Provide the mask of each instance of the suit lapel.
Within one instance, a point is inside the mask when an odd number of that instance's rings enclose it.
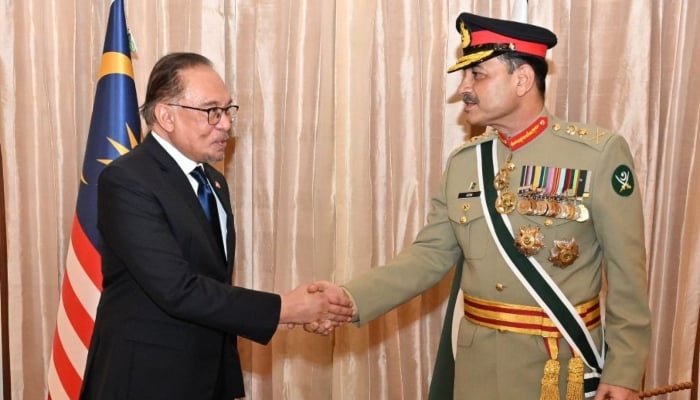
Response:
[[[139,146],[146,149],[160,165],[165,180],[168,186],[173,189],[186,204],[188,209],[192,214],[198,225],[204,233],[207,240],[215,254],[220,254],[222,260],[228,264],[225,259],[224,253],[220,246],[208,221],[193,189],[188,179],[172,157],[153,139],[150,133]],[[220,189],[216,189],[216,185],[212,182],[218,197]],[[223,204],[226,204],[221,196],[219,197]]]

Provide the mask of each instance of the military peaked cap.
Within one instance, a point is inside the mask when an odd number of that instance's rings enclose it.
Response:
[[[549,30],[538,26],[512,21],[489,18],[469,13],[463,13],[457,18],[456,25],[457,30],[462,36],[462,44],[463,56],[458,59],[457,63],[449,68],[448,72],[464,69],[506,52],[517,52],[538,57],[545,58],[547,50],[555,46],[557,42],[557,36]]]

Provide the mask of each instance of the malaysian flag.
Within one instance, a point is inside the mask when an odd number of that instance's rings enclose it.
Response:
[[[141,138],[140,121],[138,107],[123,0],[115,0],[111,6],[91,118],[70,242],[67,253],[65,270],[48,374],[48,398],[53,400],[78,399],[97,307],[102,287],[101,260],[99,252],[100,238],[97,228],[97,179],[105,165],[134,148]]]

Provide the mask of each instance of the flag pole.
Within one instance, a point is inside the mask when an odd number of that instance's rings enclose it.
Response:
[[[7,253],[5,208],[4,195],[4,177],[2,165],[2,153],[0,148],[0,249],[0,329],[2,360],[2,391],[4,399],[11,399],[11,381],[9,357],[9,343],[8,288]]]

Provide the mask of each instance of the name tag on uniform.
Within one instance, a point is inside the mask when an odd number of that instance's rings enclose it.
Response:
[[[458,198],[461,199],[477,197],[479,197],[481,193],[481,191],[474,191],[472,192],[464,192],[458,193]]]

